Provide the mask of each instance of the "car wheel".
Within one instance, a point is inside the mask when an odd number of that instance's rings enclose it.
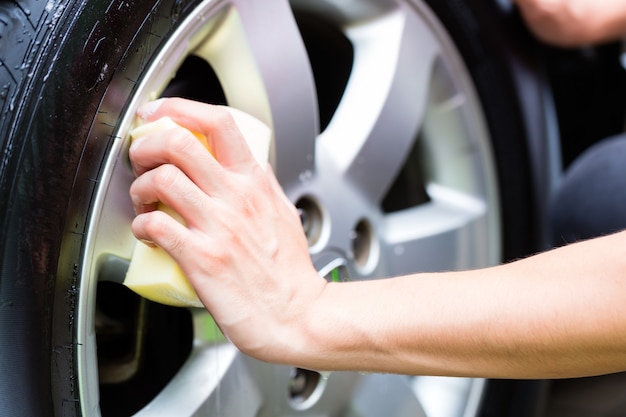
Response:
[[[525,109],[519,106],[517,79],[499,52],[508,45],[498,23],[501,9],[494,3],[448,0],[307,1],[187,0],[127,1],[35,0],[0,4],[0,147],[1,280],[0,285],[0,415],[120,416],[124,415],[331,416],[478,416],[487,384],[485,380],[315,371],[265,364],[242,355],[223,338],[207,311],[167,307],[147,302],[114,282],[123,274],[135,242],[129,227],[133,214],[127,193],[133,177],[127,159],[128,136],[138,105],[160,96],[179,96],[237,107],[268,123],[275,134],[270,158],[282,186],[301,212],[313,262],[328,280],[361,280],[414,272],[485,267],[525,253],[533,244],[533,170],[529,162]],[[540,85],[531,70],[527,85]]]

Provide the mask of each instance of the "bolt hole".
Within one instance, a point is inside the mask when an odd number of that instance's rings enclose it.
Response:
[[[352,243],[352,249],[356,266],[364,270],[372,257],[373,251],[373,233],[371,225],[365,220],[361,220],[357,224],[351,237]]]
[[[320,373],[313,371],[300,368],[292,368],[289,386],[289,397],[291,404],[297,408],[301,408],[306,407],[307,404],[312,404],[318,396],[314,394],[319,392],[318,388],[323,379],[320,374]]]
[[[307,197],[302,197],[296,204],[304,232],[310,247],[311,246],[315,245],[320,239],[322,227],[322,212],[318,204],[313,200]]]

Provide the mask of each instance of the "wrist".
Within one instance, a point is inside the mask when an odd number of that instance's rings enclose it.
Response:
[[[317,364],[323,342],[319,336],[324,332],[317,330],[321,300],[326,292],[327,281],[317,275],[317,271],[313,270],[306,278],[297,279],[299,287],[292,292],[290,303],[280,305],[280,311],[271,313],[269,318],[263,319],[264,325],[263,336],[255,339],[257,344],[255,349],[242,349],[243,346],[239,346],[246,354],[268,362],[315,370],[313,364]]]
[[[367,357],[371,342],[366,341],[370,336],[371,328],[366,327],[371,321],[364,316],[368,313],[361,310],[361,302],[355,302],[355,297],[359,298],[359,283],[340,283],[328,282],[324,281],[324,285],[318,295],[307,307],[306,311],[298,325],[298,334],[296,342],[293,346],[293,365],[304,368],[317,371],[364,370],[363,358]]]
[[[308,301],[295,325],[288,325],[286,330],[289,334],[288,354],[285,359],[290,365],[317,371],[332,370],[329,366],[337,352],[335,346],[341,337],[336,324],[332,322],[333,296],[337,283],[330,283],[319,277],[320,281],[315,296]]]

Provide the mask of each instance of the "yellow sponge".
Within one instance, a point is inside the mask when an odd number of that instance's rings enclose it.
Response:
[[[137,241],[124,282],[126,286],[138,294],[153,301],[171,306],[202,307],[203,305],[177,263],[163,250],[157,247],[150,247]],[[267,162],[271,138],[271,129],[261,121],[246,113],[230,107],[226,107],[231,113],[237,125],[258,162],[263,165]],[[171,119],[166,117],[140,126],[131,131],[130,135],[133,140],[151,133],[169,129],[178,125]],[[184,223],[181,217],[169,207],[159,203],[158,208],[172,216],[180,222]],[[193,133],[207,148],[206,138],[202,135]]]

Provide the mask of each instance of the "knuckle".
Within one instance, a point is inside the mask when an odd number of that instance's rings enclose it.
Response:
[[[182,174],[182,173],[178,168],[173,165],[169,164],[165,164],[158,167],[154,169],[154,174],[152,177],[153,187],[158,190],[167,190],[171,188],[175,187],[179,184]]]
[[[186,245],[185,241],[173,235],[170,235],[168,241],[168,247],[170,252],[175,254],[180,255],[184,254],[186,249],[185,250]]]
[[[166,235],[167,232],[166,223],[164,216],[165,214],[158,211],[154,211],[148,215],[144,216],[143,225],[146,235],[150,237],[154,241],[162,241]]]
[[[219,130],[223,133],[236,134],[240,132],[233,116],[225,107],[219,106],[215,106],[211,113],[211,124],[215,127],[219,126]]]
[[[229,124],[234,123],[234,119],[232,115],[225,107],[219,106],[214,106],[212,109],[212,115],[214,119],[214,122],[220,124],[224,123],[225,124]]]
[[[228,252],[225,248],[224,242],[220,241],[219,243],[215,242],[214,244],[209,243],[205,243],[204,247],[200,248],[198,252],[202,253],[203,267],[208,268],[214,277],[219,277],[228,272],[228,267],[230,263],[228,256]]]
[[[158,242],[159,246],[173,253],[184,253],[185,242],[174,233],[171,224],[171,220],[167,214],[160,211],[155,211],[145,218],[143,226],[146,233],[154,242]]]
[[[192,157],[196,151],[197,140],[190,132],[180,129],[173,129],[169,135],[164,140],[164,147],[170,155],[170,159],[176,158],[177,156],[181,156],[184,158]]]

